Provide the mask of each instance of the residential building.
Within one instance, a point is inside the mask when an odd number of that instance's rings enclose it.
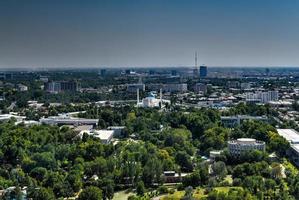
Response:
[[[74,81],[51,81],[53,82],[48,82],[44,83],[44,90],[46,90],[46,91],[51,93],[68,92],[74,92],[79,91],[80,86],[79,86],[78,82]]]
[[[194,87],[194,91],[195,93],[199,93],[206,94],[207,92],[207,88],[208,88],[206,84],[202,83],[196,83]]]
[[[276,101],[280,98],[279,97],[278,91],[269,91],[265,92],[261,91],[257,91],[259,92],[253,93],[252,92],[246,93],[246,102],[253,102],[267,103],[271,101]]]
[[[127,91],[130,92],[134,93],[138,90],[141,91],[145,91],[145,84],[141,83],[137,83],[133,84],[127,84]]]

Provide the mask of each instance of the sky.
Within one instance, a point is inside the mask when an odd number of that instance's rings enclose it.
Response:
[[[198,54],[198,63],[213,66],[299,66],[299,0],[294,0],[1,0],[0,5],[0,68],[20,67],[35,68],[66,67],[132,67],[193,66],[195,50]]]

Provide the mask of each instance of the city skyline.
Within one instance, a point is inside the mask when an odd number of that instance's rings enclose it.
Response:
[[[291,0],[286,1],[268,0],[239,1],[235,0],[219,1],[190,0],[184,1],[173,0],[157,1],[137,1],[133,0],[115,1],[92,0],[88,1],[76,0],[45,1],[30,0],[22,2],[17,0],[0,2],[0,24],[1,28],[0,37],[0,68],[23,68],[96,67],[135,67],[194,66],[194,52],[197,51],[198,57],[198,65],[205,64],[209,66],[260,66],[264,67],[279,66],[299,66],[298,48],[299,44],[299,27],[297,27],[299,2]]]

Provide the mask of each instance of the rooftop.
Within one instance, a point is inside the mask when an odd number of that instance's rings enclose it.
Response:
[[[283,137],[289,142],[293,144],[299,144],[299,135],[297,131],[293,129],[277,129],[278,134]]]

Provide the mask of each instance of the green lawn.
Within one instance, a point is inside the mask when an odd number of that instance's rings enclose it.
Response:
[[[169,194],[162,197],[161,196],[161,200],[179,200],[183,197],[185,192],[183,191],[177,191],[173,194]],[[208,196],[203,192],[206,191],[202,188],[198,188],[194,190],[193,196],[196,200],[200,200],[202,198]],[[241,187],[215,187],[214,189],[220,192],[225,192],[225,193],[229,191],[229,189],[241,189]]]
[[[120,191],[115,193],[114,194],[113,200],[124,200],[129,199],[127,198],[131,195],[134,195],[134,193],[130,191],[126,190],[122,190],[124,191]]]
[[[286,159],[284,157],[283,161],[282,165],[283,163],[283,165],[286,169],[291,171],[291,173],[296,175],[297,173],[298,175],[298,170],[296,166],[295,166],[290,162]]]

